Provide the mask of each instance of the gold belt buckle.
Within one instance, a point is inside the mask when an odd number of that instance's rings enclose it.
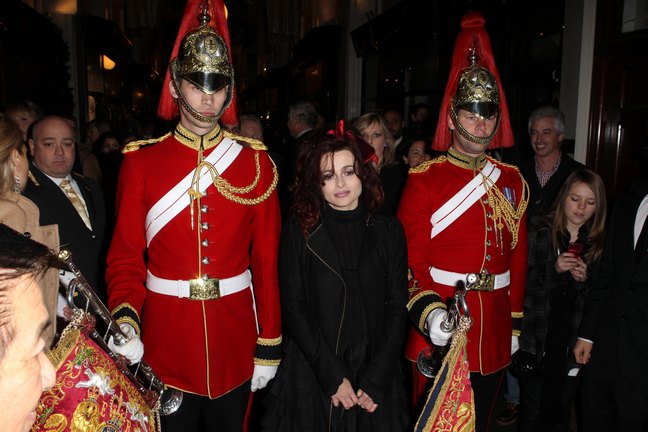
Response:
[[[215,278],[205,279],[200,278],[196,278],[189,281],[189,289],[190,287],[189,299],[194,300],[211,300],[220,298],[219,279]]]
[[[495,275],[489,274],[487,270],[483,269],[481,273],[477,274],[478,278],[477,282],[472,286],[471,285],[470,289],[480,291],[485,291],[490,292],[494,291],[494,283]]]

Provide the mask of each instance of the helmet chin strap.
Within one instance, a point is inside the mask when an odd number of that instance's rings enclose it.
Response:
[[[498,114],[495,127],[490,135],[486,137],[478,137],[470,133],[463,127],[459,121],[454,105],[451,105],[450,110],[450,114],[452,121],[460,135],[466,139],[472,142],[482,145],[488,145],[491,141],[498,130],[500,117]]]
[[[186,100],[184,96],[180,90],[176,77],[176,76],[173,72],[171,75],[171,80],[175,90],[178,95],[178,100],[181,104],[184,109],[194,118],[200,122],[212,124],[216,124],[227,106],[223,106],[220,111],[216,114],[212,116],[205,116],[196,111]]]

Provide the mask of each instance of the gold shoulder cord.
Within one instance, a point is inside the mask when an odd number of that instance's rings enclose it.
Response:
[[[490,178],[485,176],[480,169],[480,173],[484,179],[484,183],[487,188],[487,197],[489,206],[494,210],[493,219],[496,223],[496,227],[500,230],[500,239],[501,237],[501,230],[505,224],[512,236],[511,248],[515,248],[518,242],[519,224],[528,204],[529,191],[527,182],[520,176],[522,183],[522,197],[516,210],[510,202],[509,202],[496,185]]]

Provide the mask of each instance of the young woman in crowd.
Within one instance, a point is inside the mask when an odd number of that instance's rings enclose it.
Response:
[[[569,431],[573,402],[578,388],[579,372],[572,353],[581,318],[584,299],[595,276],[603,248],[606,213],[606,198],[602,179],[594,172],[585,169],[576,171],[567,178],[557,197],[552,209],[547,216],[535,216],[530,220],[528,234],[529,252],[524,314],[520,343],[520,351],[514,355],[513,366],[521,375],[522,396],[520,418],[520,431]]]
[[[321,133],[310,139],[297,167],[298,180],[290,219],[285,223],[280,250],[280,280],[282,315],[284,326],[284,356],[266,400],[266,412],[262,422],[264,431],[404,431],[408,422],[408,410],[400,365],[407,315],[407,259],[404,233],[397,218],[376,213],[383,197],[377,173],[365,161],[359,146],[372,153],[366,143],[339,128],[337,132]]]

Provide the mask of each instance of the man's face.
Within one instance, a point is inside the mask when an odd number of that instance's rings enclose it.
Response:
[[[49,117],[37,124],[33,131],[33,139],[29,140],[30,150],[35,163],[42,172],[54,178],[63,178],[70,174],[75,160],[75,141],[73,131],[68,121],[61,118]]]
[[[41,333],[49,321],[47,311],[44,305],[39,287],[32,277],[27,274],[19,278],[15,287],[9,289],[9,300],[13,308],[10,319],[12,320],[15,334],[14,339],[7,347],[5,357],[0,362],[0,422],[3,430],[16,431],[29,431],[36,418],[35,410],[42,392],[54,385],[55,379],[54,367],[44,353],[44,341]]]
[[[480,138],[485,138],[491,135],[497,126],[497,115],[484,119],[466,110],[460,109],[457,114],[457,118],[462,127],[469,133],[474,136]],[[448,115],[448,124],[452,132],[452,148],[467,156],[474,157],[478,156],[485,152],[489,144],[481,144],[472,142],[461,135],[454,124],[450,115]]]
[[[535,153],[539,157],[545,157],[559,153],[561,144],[564,139],[564,134],[557,133],[554,120],[551,118],[541,118],[532,122],[530,130],[530,138],[532,147]]]
[[[411,118],[412,122],[417,123],[423,122],[424,121],[428,119],[429,115],[429,111],[427,108],[423,107],[419,107],[415,112],[411,114]]]
[[[207,94],[190,82],[180,78],[180,87],[179,89],[187,103],[196,111],[203,116],[213,116],[221,112],[228,94],[228,88],[227,86],[212,94]],[[203,122],[193,117],[180,102],[179,106],[180,112],[180,122],[185,127],[198,135],[203,135],[211,131],[216,125],[216,123]],[[175,98],[179,97],[171,81],[169,84],[171,95]]]
[[[242,136],[252,138],[261,141],[263,140],[263,132],[262,128],[258,123],[251,121],[243,121],[241,124],[240,132]]]
[[[389,130],[395,140],[402,136],[403,123],[404,123],[402,118],[400,114],[396,111],[386,111],[384,114],[384,118],[387,124]]]

